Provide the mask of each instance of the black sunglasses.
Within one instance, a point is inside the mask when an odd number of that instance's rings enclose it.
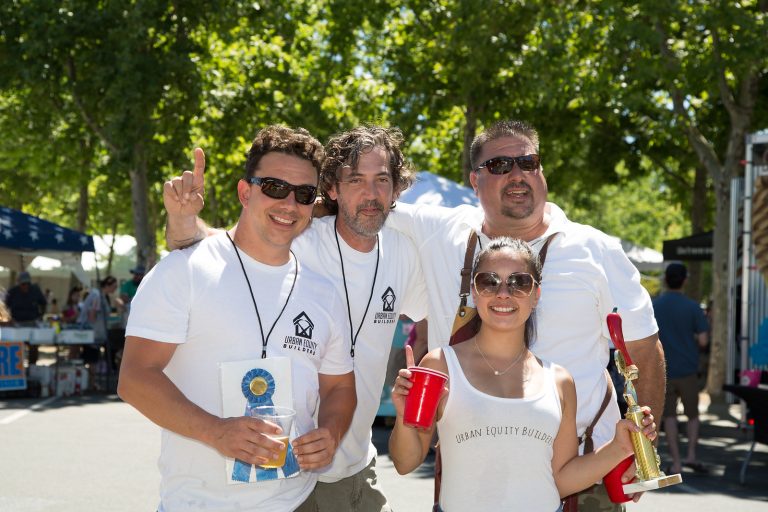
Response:
[[[262,177],[252,176],[244,179],[248,183],[260,186],[263,193],[269,197],[275,199],[284,199],[293,191],[297,203],[304,205],[310,205],[314,203],[317,195],[317,187],[309,185],[293,185],[283,180],[271,177]]]
[[[507,278],[505,282],[511,295],[519,297],[526,297],[530,296],[533,290],[538,283],[530,273],[512,273]],[[479,272],[474,277],[473,282],[477,293],[482,296],[493,296],[497,295],[503,282],[497,273],[493,272]]]
[[[512,171],[516,163],[521,171],[525,173],[534,174],[538,172],[540,168],[540,157],[536,154],[530,154],[514,157],[501,156],[489,159],[476,168],[476,172],[485,167],[492,175],[503,175]]]

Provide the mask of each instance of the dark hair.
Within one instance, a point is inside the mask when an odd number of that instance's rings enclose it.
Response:
[[[538,133],[534,127],[523,121],[521,120],[505,120],[497,121],[473,139],[470,150],[470,163],[473,170],[482,163],[477,161],[484,145],[494,140],[507,137],[524,137],[528,139],[534,147],[537,154],[539,151],[539,137]]]
[[[113,276],[109,275],[104,278],[104,279],[100,281],[100,288],[104,288],[111,285],[117,283],[117,279]]]
[[[665,281],[669,289],[676,290],[681,289],[687,277],[687,269],[685,265],[681,263],[671,262],[665,270]]]
[[[66,305],[72,305],[72,304],[76,305],[79,301],[79,296],[83,289],[79,286],[75,286],[70,289],[70,290],[67,296]],[[75,292],[79,295],[78,296],[74,302],[72,302],[72,296]]]
[[[393,183],[393,189],[395,198],[413,183],[413,170],[410,164],[405,158],[401,149],[404,139],[402,132],[396,128],[387,128],[375,125],[364,125],[333,136],[326,145],[326,158],[322,168],[320,183],[320,194],[327,209],[332,213],[337,213],[338,209],[337,202],[329,197],[328,192],[338,184],[339,170],[344,166],[357,167],[361,155],[378,147],[382,148],[387,152],[389,159],[389,169]]]
[[[521,256],[526,265],[528,271],[540,286],[542,278],[542,267],[538,254],[534,253],[529,244],[522,240],[516,238],[504,237],[499,237],[494,239],[476,255],[472,269],[472,279],[476,275],[478,268],[487,257],[492,253],[501,251],[507,249],[516,255]],[[536,336],[536,325],[535,310],[533,310],[527,320],[525,325],[524,342],[528,349]],[[481,323],[478,321],[478,330]]]
[[[257,170],[262,157],[271,152],[276,152],[294,156],[309,161],[315,169],[319,176],[325,156],[323,145],[306,130],[302,128],[293,129],[282,125],[269,125],[258,132],[247,154],[245,166],[245,178],[253,176]]]

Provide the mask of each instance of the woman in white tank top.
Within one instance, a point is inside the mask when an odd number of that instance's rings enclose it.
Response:
[[[633,451],[629,432],[639,430],[631,421],[618,421],[614,439],[591,454],[579,456],[575,421],[576,393],[573,379],[564,368],[537,358],[527,349],[535,334],[534,311],[540,295],[541,264],[526,242],[498,237],[477,255],[473,267],[472,294],[481,322],[477,334],[464,343],[430,351],[420,365],[447,373],[450,379],[438,407],[436,424],[440,439],[443,469],[439,506],[446,512],[514,510],[553,512],[560,509],[561,498],[591,486]],[[389,452],[397,471],[404,475],[417,468],[426,457],[435,427],[421,431],[403,424],[404,400],[411,385],[411,372],[403,368],[396,380],[392,398],[397,411],[397,419],[389,443]],[[653,440],[656,434],[653,417],[647,414],[643,433]],[[409,368],[414,363],[411,350],[406,349]]]

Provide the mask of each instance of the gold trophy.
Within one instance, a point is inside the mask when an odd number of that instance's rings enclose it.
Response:
[[[623,485],[624,494],[628,494],[653,490],[677,484],[682,483],[682,478],[680,474],[666,475],[660,470],[660,460],[656,449],[650,440],[640,432],[632,432],[631,437],[635,454],[636,472],[636,478],[633,482]],[[624,377],[625,381],[623,394],[628,407],[625,418],[642,428],[643,412],[638,402],[635,388],[632,381],[638,378],[639,374],[638,368],[634,364],[627,350],[623,337],[621,318],[617,312],[617,307],[607,316],[607,322],[610,335],[616,350],[614,354],[616,364],[619,371]]]

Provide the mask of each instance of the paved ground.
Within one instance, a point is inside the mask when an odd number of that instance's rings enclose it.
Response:
[[[79,512],[102,511],[125,512],[152,511],[156,508],[158,479],[156,461],[159,450],[159,429],[113,395],[94,394],[82,397],[36,400],[28,399],[0,400],[0,512]],[[744,455],[749,446],[744,433],[738,429],[738,407],[712,409],[702,417],[701,459],[707,462],[711,471],[707,476],[684,472],[684,484],[667,490],[648,493],[641,502],[627,507],[630,512],[673,510],[703,512],[727,510],[735,512],[768,512],[768,447],[759,444],[748,470],[746,485],[738,484],[738,475]],[[397,512],[429,511],[432,490],[431,461],[427,461],[419,470],[405,477],[396,474],[386,454],[387,427],[380,426],[375,429],[375,441],[380,450],[379,466],[382,484]]]

